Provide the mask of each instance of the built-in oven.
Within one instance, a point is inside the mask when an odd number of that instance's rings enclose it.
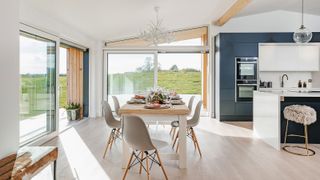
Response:
[[[257,57],[237,57],[235,58],[236,62],[236,79],[239,80],[257,80]]]
[[[253,91],[257,90],[258,85],[257,81],[258,77],[257,66],[257,57],[236,57],[235,60],[236,67],[235,68],[235,101],[252,101],[253,97]]]
[[[257,84],[239,84],[238,82],[236,89],[236,101],[252,101],[253,97],[253,91],[257,90]]]

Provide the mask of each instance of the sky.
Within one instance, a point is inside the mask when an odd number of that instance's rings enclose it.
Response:
[[[46,74],[47,72],[47,66],[50,65],[47,61],[47,42],[33,39],[34,38],[29,38],[24,36],[20,36],[20,74]],[[54,67],[54,64],[50,64],[53,65]]]
[[[43,40],[38,40],[30,38],[24,36],[20,36],[20,74],[46,74],[48,65],[49,66],[55,67],[54,61],[48,64],[48,60],[47,49],[48,43],[54,43],[49,41]],[[108,54],[109,61],[108,68],[108,72],[112,74],[117,73],[132,72],[144,64],[146,59],[154,60],[154,54]],[[158,54],[158,61],[162,70],[167,70],[173,66],[173,65],[177,65],[179,69],[191,68],[201,70],[201,61],[202,57],[201,54],[184,54]],[[60,59],[59,66],[60,74],[66,74],[66,65],[67,52],[65,48],[60,48]],[[198,45],[201,43],[201,39],[196,39],[181,41],[174,42],[170,44],[161,44],[164,45],[177,45],[181,46],[186,45]]]
[[[48,43],[52,46],[51,42],[43,40],[38,40],[31,38],[26,37],[24,36],[20,36],[20,74],[46,74],[47,72],[47,67],[50,66],[54,67],[55,66],[54,62],[48,63],[48,59],[47,50]],[[67,52],[65,48],[60,48],[60,60],[59,64],[60,70],[60,74],[66,74],[66,64]]]
[[[108,54],[108,73],[111,74],[117,73],[132,72],[136,71],[137,68],[142,66],[147,58],[148,59],[154,60],[154,55],[152,54]],[[201,70],[202,61],[202,54],[198,53],[199,54],[194,54],[189,53],[185,54],[158,54],[158,63],[160,64],[160,68],[163,70],[169,70],[173,65],[177,65],[179,69],[191,68],[199,70]]]
[[[154,54],[148,54],[144,53],[138,54],[111,54],[111,53],[107,55],[109,56],[105,56],[105,61],[108,60],[108,72],[109,74],[129,72],[134,72],[139,67],[143,65],[146,59],[154,60]],[[191,68],[201,70],[202,63],[201,61],[203,56],[199,53],[182,53],[176,54],[170,53],[164,54],[158,53],[158,62],[162,70],[169,70],[173,65],[177,65],[179,69]],[[179,41],[175,41],[171,43],[160,44],[159,46],[197,46],[202,45],[201,38],[197,38],[193,39]]]

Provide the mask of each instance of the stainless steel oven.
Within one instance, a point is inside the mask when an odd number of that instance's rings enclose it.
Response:
[[[236,79],[239,80],[257,80],[257,57],[236,57]]]
[[[257,84],[237,84],[236,91],[236,101],[252,101],[253,97],[253,91],[257,90]]]
[[[257,57],[236,57],[235,60],[235,89],[235,101],[252,101],[253,97],[253,91],[257,90],[258,83],[257,82],[258,77],[257,68]]]

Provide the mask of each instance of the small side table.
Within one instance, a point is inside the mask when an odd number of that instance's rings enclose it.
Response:
[[[58,149],[57,147],[49,146],[28,146],[30,147],[25,147],[21,148],[18,152],[18,156],[15,162],[14,168],[12,174],[12,179],[17,180],[27,179],[31,179],[31,178],[42,170],[49,165],[53,163],[53,179],[56,180],[56,163],[58,155]]]

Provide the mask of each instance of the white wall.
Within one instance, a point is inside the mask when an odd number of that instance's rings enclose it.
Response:
[[[264,13],[254,15],[239,17],[231,19],[228,23],[221,27],[215,27],[215,34],[222,32],[293,32],[300,27],[301,21],[301,15],[300,13],[285,11],[274,11],[270,12]],[[311,31],[315,31],[320,32],[320,16],[305,14],[305,26],[311,30]]]
[[[19,17],[19,0],[11,0],[9,1],[2,1],[0,8],[0,20],[1,24],[0,33],[0,83],[1,81],[0,96],[1,103],[0,110],[0,159],[7,155],[16,151],[18,147],[19,143],[19,74],[19,23],[18,25]]]
[[[90,65],[89,74],[90,78],[89,91],[89,117],[95,117],[101,114],[101,103],[102,91],[100,87],[102,83],[101,77],[101,70],[100,70],[102,62],[102,42],[93,38],[73,27],[65,23],[47,15],[29,6],[28,1],[21,1],[20,6],[20,22],[40,29],[46,32],[52,33],[52,34],[75,43],[89,48],[89,67]]]

